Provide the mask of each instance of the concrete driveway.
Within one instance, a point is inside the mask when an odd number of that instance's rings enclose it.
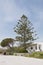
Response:
[[[43,59],[38,59],[25,57],[19,56],[8,56],[0,55],[0,65],[43,65]]]

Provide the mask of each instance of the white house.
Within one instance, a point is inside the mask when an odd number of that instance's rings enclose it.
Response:
[[[40,51],[42,51],[41,46],[41,44],[39,44],[33,43],[35,44],[30,44],[28,48],[26,49],[28,52],[29,53]]]
[[[43,52],[43,42],[35,42],[39,45],[41,45],[41,49]]]

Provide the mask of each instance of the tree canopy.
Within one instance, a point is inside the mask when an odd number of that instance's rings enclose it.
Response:
[[[14,43],[14,39],[10,38],[7,38],[1,41],[1,46],[4,47],[9,47],[9,48],[13,47]]]

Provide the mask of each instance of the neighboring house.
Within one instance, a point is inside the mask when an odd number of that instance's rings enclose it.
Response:
[[[39,44],[30,44],[28,48],[26,49],[28,52],[29,53],[40,51],[41,51],[41,45]]]

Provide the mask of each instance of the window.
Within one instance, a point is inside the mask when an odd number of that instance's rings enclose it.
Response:
[[[37,50],[37,46],[35,46],[36,51]]]
[[[31,47],[31,51],[33,48],[34,47]]]
[[[39,50],[41,46],[39,44]]]

